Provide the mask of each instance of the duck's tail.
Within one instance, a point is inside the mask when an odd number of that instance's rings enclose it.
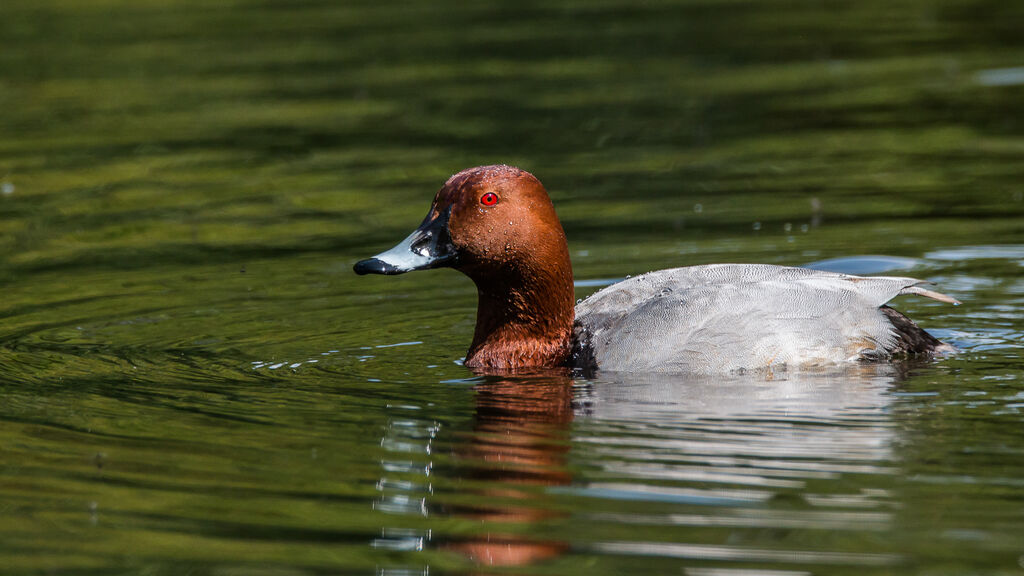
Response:
[[[956,353],[957,349],[953,346],[937,339],[919,326],[908,317],[896,310],[887,306],[879,307],[892,324],[897,338],[895,345],[888,352],[893,355],[916,354],[926,354],[930,355]],[[941,301],[959,304],[956,300],[939,293],[924,290],[924,291],[946,299],[934,298]],[[913,292],[933,298],[935,296]]]
[[[922,287],[921,284],[926,284],[926,282],[921,282],[920,284],[916,284],[903,288],[900,292],[901,295],[914,294],[926,297],[937,301],[960,306],[961,302],[954,298],[945,294],[931,290]]]

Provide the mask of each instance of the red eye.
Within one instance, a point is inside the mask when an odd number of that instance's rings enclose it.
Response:
[[[495,193],[489,192],[480,197],[480,202],[485,206],[492,206],[498,204],[498,197]]]

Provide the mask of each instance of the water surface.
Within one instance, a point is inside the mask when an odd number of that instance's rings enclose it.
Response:
[[[1024,566],[1024,374],[1021,358],[1024,248],[1023,4],[997,1],[736,2],[396,3],[4,0],[0,13],[0,556],[6,574],[693,574],[1019,574]],[[757,262],[924,277],[965,303],[959,307],[907,297],[895,305],[963,352],[950,358],[813,372],[707,378],[604,374],[589,379],[551,372],[505,378],[477,376],[459,364],[472,335],[476,297],[471,282],[450,269],[390,278],[358,278],[350,265],[399,241],[420,221],[441,182],[463,167],[500,162],[521,165],[545,181],[567,230],[581,299],[612,280],[658,268],[717,262]]]

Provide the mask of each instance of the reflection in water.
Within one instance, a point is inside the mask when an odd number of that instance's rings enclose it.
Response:
[[[427,517],[427,495],[433,491],[430,481],[432,469],[430,458],[433,440],[440,428],[436,422],[424,422],[415,418],[416,406],[389,406],[396,415],[388,423],[380,445],[388,456],[381,460],[382,475],[376,486],[379,496],[373,503],[374,509],[387,514]],[[430,538],[430,531],[404,527],[396,527],[389,524],[381,530],[381,535],[372,542],[372,546],[377,549],[400,551],[422,551]],[[389,569],[382,572],[388,574],[396,573]],[[426,574],[430,570],[424,566],[422,573]],[[403,569],[402,574],[413,573]]]
[[[670,426],[659,430],[672,433],[663,447],[686,451],[699,447],[703,453],[733,454],[739,448],[748,456],[765,460],[775,457],[792,459],[801,456],[824,458],[830,462],[826,467],[834,471],[837,459],[848,463],[885,461],[889,454],[889,423],[885,415],[891,385],[899,373],[899,365],[858,365],[839,370],[816,372],[785,372],[765,375],[698,376],[644,375],[604,375],[590,386],[581,401],[580,412],[598,421],[615,422],[628,426]]]
[[[377,511],[408,517],[441,516],[479,521],[485,530],[463,537],[436,538],[431,530],[395,526],[390,522],[372,544],[374,548],[407,551],[434,547],[453,552],[483,565],[508,566],[527,564],[562,553],[568,546],[560,542],[525,539],[515,526],[540,522],[557,514],[536,487],[567,484],[571,478],[565,466],[569,447],[568,427],[572,419],[572,379],[567,372],[558,370],[511,378],[486,378],[474,386],[476,405],[471,427],[464,433],[448,431],[455,439],[451,456],[453,467],[445,481],[458,484],[458,498],[433,498],[434,441],[441,427],[437,422],[425,422],[416,418],[417,406],[390,406],[396,417],[391,419],[380,444],[389,456],[382,461],[383,474],[377,486],[380,496],[373,505]],[[429,567],[414,568],[412,573],[429,573]],[[408,566],[398,571],[408,573]],[[383,571],[392,574],[394,567]]]
[[[536,523],[560,514],[550,506],[554,503],[532,487],[566,485],[572,479],[565,465],[569,447],[567,430],[572,418],[572,381],[567,372],[550,371],[527,378],[491,379],[476,386],[476,412],[472,432],[458,451],[458,456],[466,461],[466,478],[486,483],[476,492],[473,504],[449,509],[451,514],[486,522],[491,525]],[[476,562],[488,565],[523,565],[564,552],[568,545],[555,541],[532,541],[512,532],[499,530],[483,533],[480,537],[447,544],[447,548],[460,552]]]
[[[895,553],[853,553],[844,551],[839,539],[853,531],[883,532],[892,528],[892,497],[875,478],[890,474],[895,427],[888,414],[893,386],[907,366],[893,365],[859,365],[830,371],[777,373],[770,376],[676,377],[660,375],[602,375],[579,397],[580,431],[574,439],[584,458],[601,466],[593,481],[576,484],[571,493],[597,501],[628,501],[661,505],[643,513],[594,512],[588,516],[592,521],[637,527],[638,533],[594,541],[590,548],[602,553],[670,558],[701,566],[742,565],[776,563],[877,566],[900,561]],[[668,542],[657,528],[675,527],[680,537]],[[794,534],[816,534],[811,540]],[[649,531],[651,539],[636,537]]]
[[[441,535],[426,530],[388,529],[375,546],[407,550],[434,549],[457,553],[479,565],[516,566],[548,560],[576,549],[621,557],[640,555],[683,562],[693,569],[773,564],[881,566],[901,561],[896,551],[851,552],[836,539],[845,534],[884,533],[893,528],[893,497],[876,478],[892,475],[895,425],[889,417],[889,404],[908,365],[860,365],[829,371],[710,377],[602,374],[596,379],[574,384],[567,374],[549,373],[524,377],[488,377],[475,385],[475,416],[464,432],[448,428],[438,440],[451,447],[451,465],[445,465],[445,483],[457,485],[457,496],[434,493],[430,483],[431,463],[415,458],[385,462],[385,468],[404,472],[404,482],[381,480],[378,510],[412,516],[471,520],[478,523],[472,532]],[[382,443],[389,452],[429,455],[439,427],[396,419]],[[564,540],[544,536],[544,527],[564,521],[569,514],[558,499],[589,502],[573,513],[572,524],[592,527]],[[421,482],[408,480],[410,473],[420,474]],[[585,465],[569,468],[570,458]]]

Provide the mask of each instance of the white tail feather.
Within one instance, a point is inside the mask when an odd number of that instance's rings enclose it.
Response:
[[[960,305],[961,302],[945,294],[923,288],[915,285],[907,287],[901,290],[900,294],[914,294],[926,297],[938,301],[955,305]]]

